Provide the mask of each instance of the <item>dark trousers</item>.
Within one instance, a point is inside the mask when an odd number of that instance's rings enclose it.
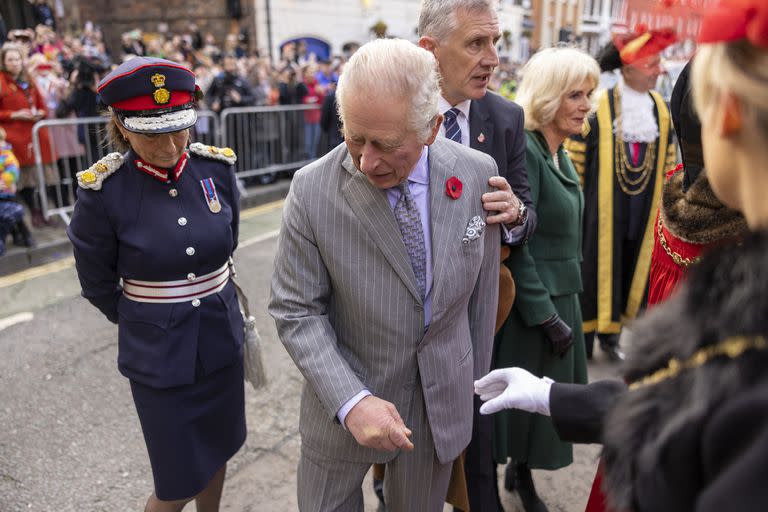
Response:
[[[465,461],[465,471],[471,512],[503,512],[499,496],[496,466],[493,455],[493,437],[494,421],[493,416],[484,416],[479,413],[479,409],[483,402],[475,395],[474,400],[473,428],[471,441],[466,450]]]

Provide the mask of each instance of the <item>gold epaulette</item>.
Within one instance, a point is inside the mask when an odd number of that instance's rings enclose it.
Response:
[[[117,152],[113,152],[104,157],[87,169],[76,174],[79,186],[85,189],[100,190],[102,186],[103,181],[121,167],[124,161],[123,155]]]
[[[192,154],[202,157],[224,162],[230,165],[234,165],[237,160],[237,157],[234,151],[230,147],[221,148],[214,146],[210,146],[197,142],[190,145],[189,149]]]

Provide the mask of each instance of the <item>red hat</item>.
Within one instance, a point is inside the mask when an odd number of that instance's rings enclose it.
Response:
[[[716,5],[705,11],[702,19],[698,42],[703,43],[729,42],[747,38],[753,45],[768,49],[768,0],[720,0]]]
[[[195,104],[199,91],[195,83],[195,75],[191,70],[179,64],[164,59],[144,57],[135,57],[122,64],[102,79],[97,88],[102,100],[117,116],[125,128],[135,133],[166,133],[182,130],[193,126],[197,119]]]
[[[676,33],[671,29],[666,29],[648,30],[644,24],[637,25],[634,33],[616,34],[613,37],[613,42],[619,52],[621,60],[624,65],[632,64],[642,59],[659,53],[677,41]]]

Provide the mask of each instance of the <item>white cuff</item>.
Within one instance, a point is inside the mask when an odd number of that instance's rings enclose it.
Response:
[[[509,227],[505,224],[502,224],[501,234],[502,242],[507,245],[513,246],[520,245],[526,241],[525,237],[527,229],[527,225],[528,219],[526,218],[525,222],[518,226]]]
[[[537,413],[547,416],[551,416],[550,409],[550,395],[551,387],[554,382],[551,378],[545,376],[541,378],[542,384],[542,395],[540,396],[540,400],[537,406]]]
[[[337,417],[342,426],[346,431],[345,419],[348,414],[354,406],[358,403],[364,398],[373,394],[367,389],[363,389],[347,401],[342,406],[337,413]]]

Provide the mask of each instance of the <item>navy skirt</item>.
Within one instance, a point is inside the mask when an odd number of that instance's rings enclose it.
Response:
[[[200,493],[219,469],[236,453],[245,441],[246,433],[244,398],[243,366],[241,361],[201,378],[191,385],[162,389],[149,387],[131,380],[131,389],[146,443],[152,468],[156,497],[164,501],[187,499]]]

